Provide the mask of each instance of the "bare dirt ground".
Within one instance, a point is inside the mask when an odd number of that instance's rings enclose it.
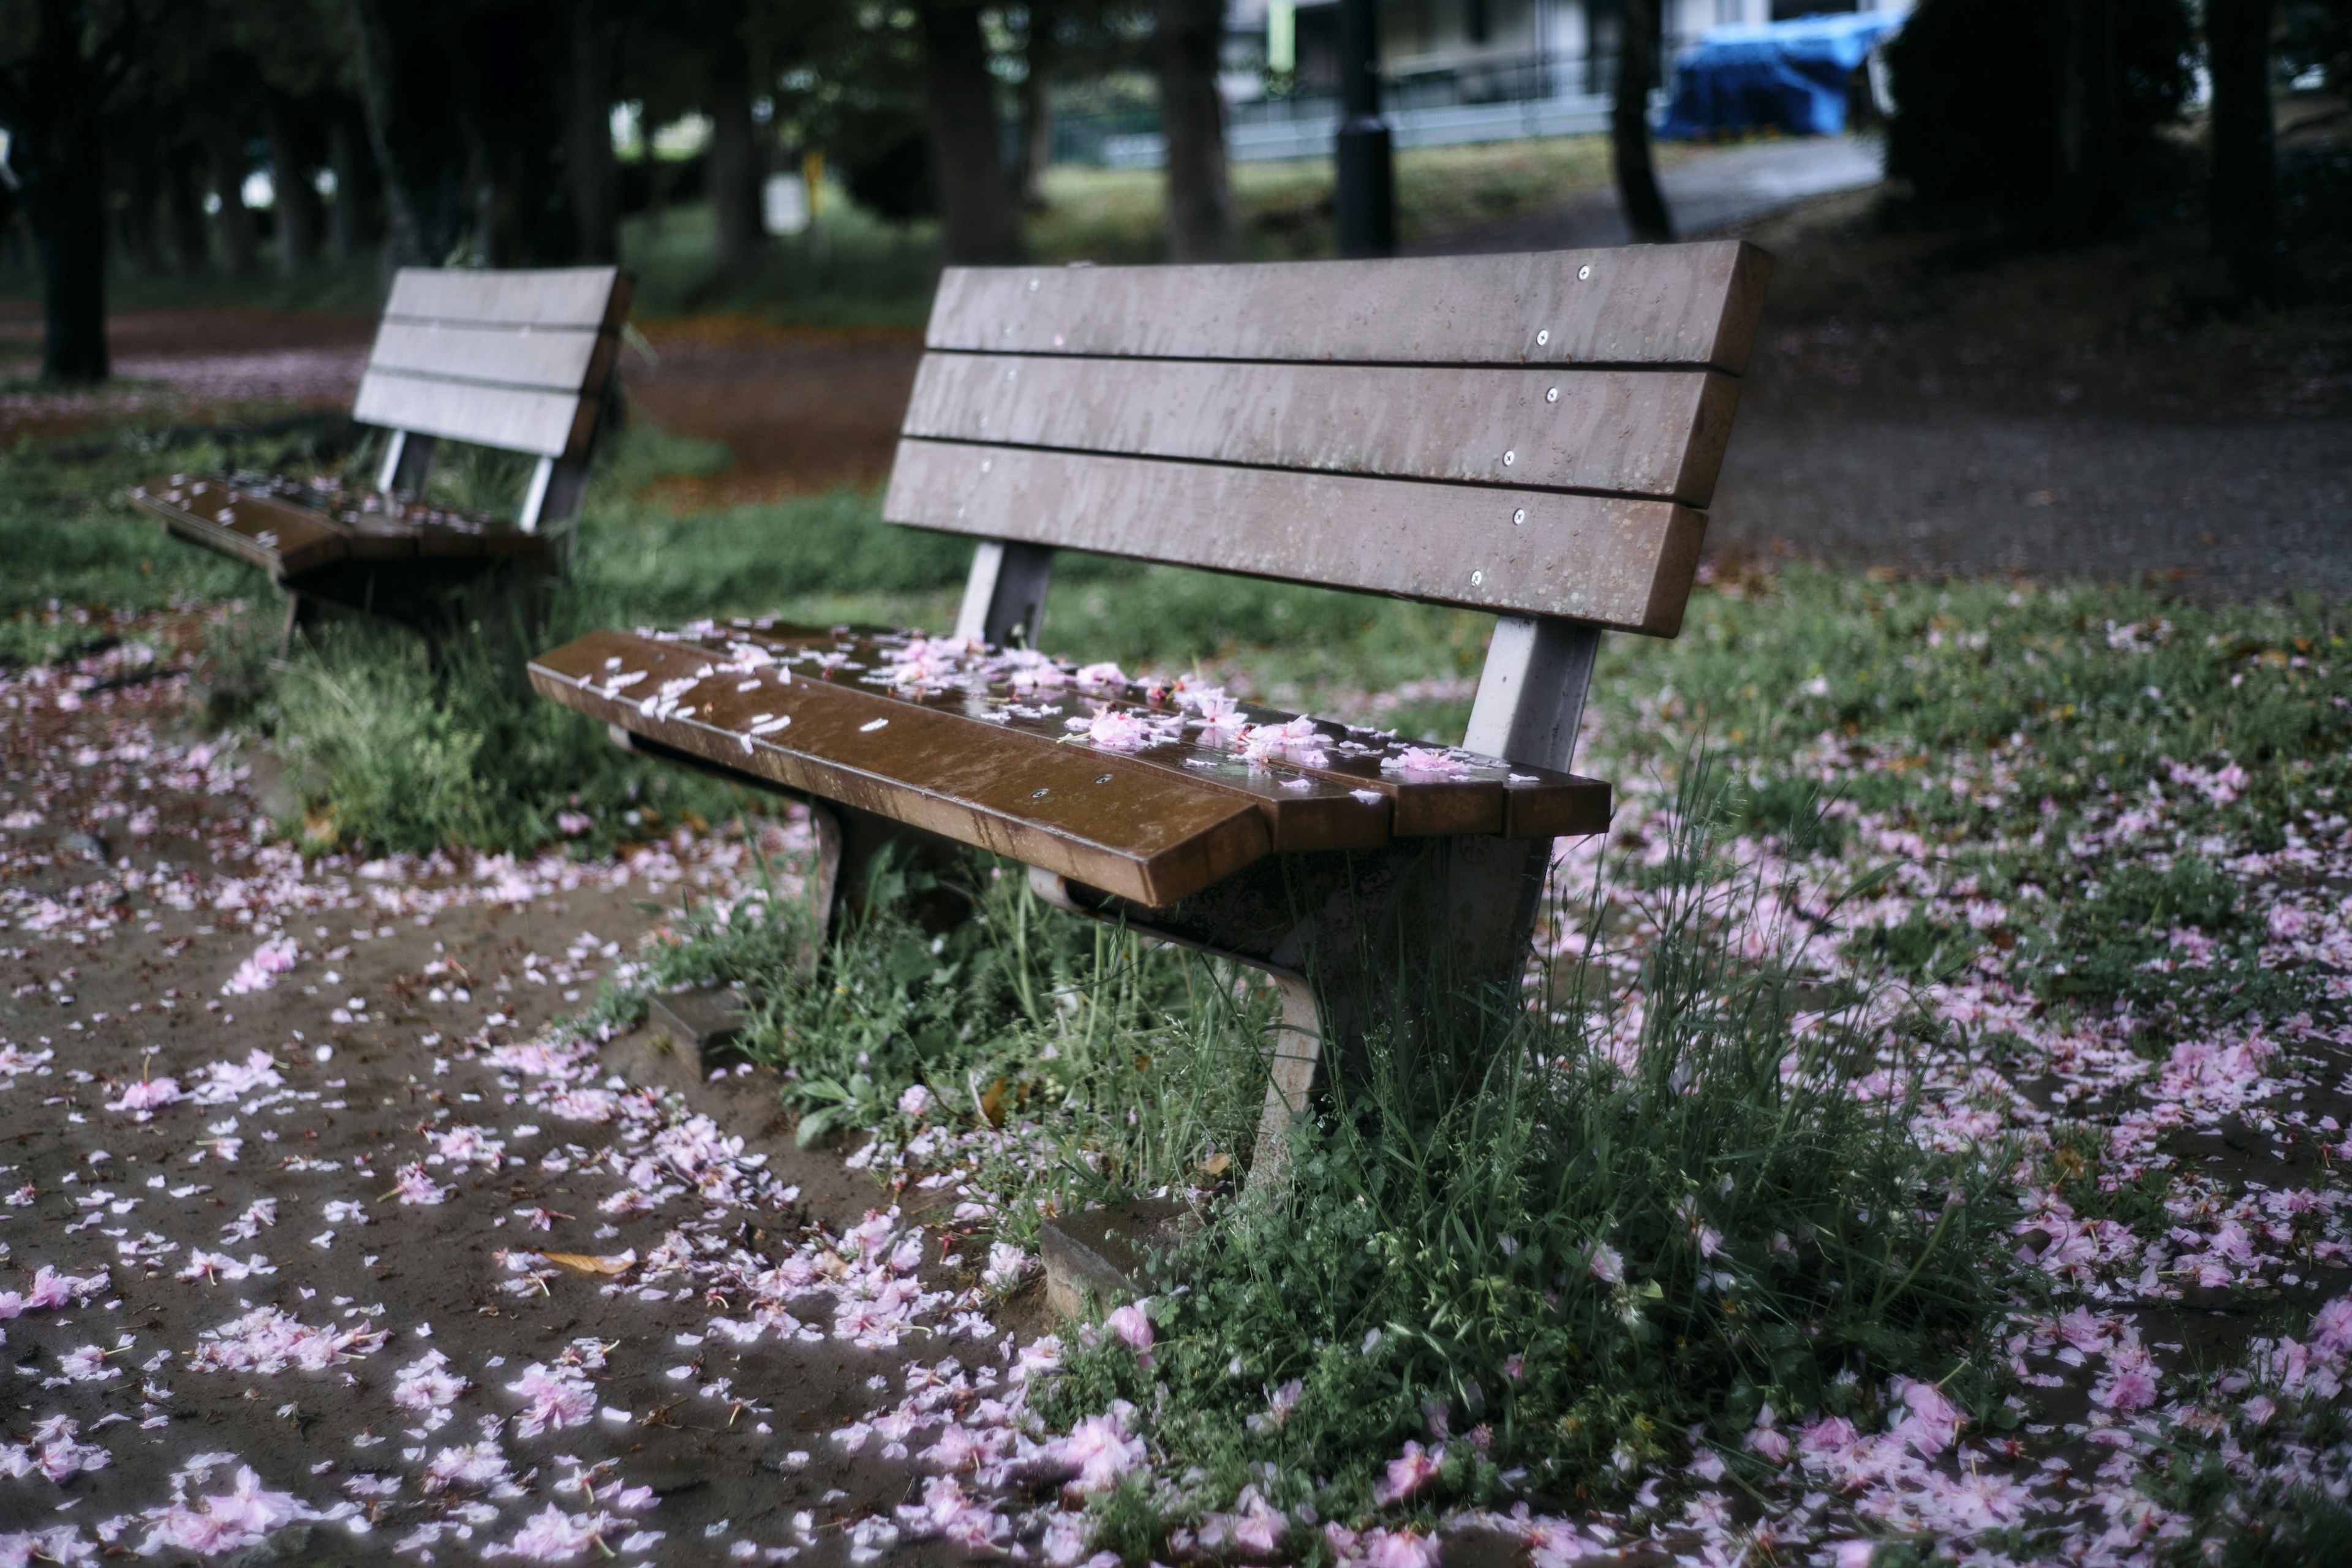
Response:
[[[501,1052],[592,999],[596,983],[680,897],[731,887],[741,866],[690,835],[640,846],[615,866],[489,860],[363,867],[257,847],[251,829],[272,765],[179,731],[185,675],[118,651],[0,682],[0,1286],[25,1295],[42,1266],[84,1283],[62,1310],[26,1310],[5,1325],[12,1378],[0,1448],[58,1436],[102,1447],[101,1468],[0,1477],[0,1533],[68,1526],[99,1542],[199,1549],[202,1531],[164,1512],[178,1497],[201,1521],[244,1466],[313,1515],[278,1541],[320,1561],[471,1557],[555,1504],[569,1519],[612,1515],[604,1545],[662,1562],[836,1559],[846,1548],[836,1521],[908,1500],[910,1469],[824,1439],[881,1400],[874,1387],[907,1360],[901,1339],[947,1338],[973,1272],[933,1246],[903,1269],[904,1331],[767,1333],[745,1344],[703,1336],[729,1290],[678,1262],[726,1253],[753,1278],[847,1232],[891,1197],[878,1183],[784,1137],[772,1082],[754,1076],[711,1085],[645,1031],[618,1038],[572,1073]],[[519,1384],[536,1363],[571,1377],[593,1401],[535,1433]],[[402,1399],[399,1373],[436,1352],[466,1386],[439,1406]],[[267,990],[224,992],[264,940],[283,940],[300,956]],[[234,1363],[273,1336],[304,1336],[293,1367]],[[549,1252],[632,1260],[608,1275],[549,1262]],[[173,1092],[142,1110],[132,1089],[170,1080]],[[961,1353],[985,1366],[1000,1347],[980,1342]],[[168,644],[171,626],[131,629]]]

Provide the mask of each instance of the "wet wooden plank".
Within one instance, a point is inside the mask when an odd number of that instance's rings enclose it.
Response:
[[[1378,792],[1391,803],[1391,833],[1398,838],[1462,834],[1495,834],[1508,837],[1546,837],[1598,831],[1608,824],[1611,786],[1600,781],[1478,755],[1457,747],[1419,744],[1375,729],[1307,718],[1307,731],[1277,752],[1281,766],[1360,792]],[[1242,702],[1235,715],[1251,731],[1298,726],[1303,716]]]
[[[602,267],[502,270],[405,268],[397,272],[383,312],[388,319],[473,322],[491,325],[616,329],[626,311],[630,279],[618,268]]]
[[[602,384],[616,346],[616,335],[593,328],[520,328],[460,322],[413,321],[388,318],[381,323],[369,362],[369,367],[446,379],[574,393]]]
[[[772,665],[748,661],[730,670],[701,644],[603,631],[534,659],[530,675],[541,694],[601,720],[741,771],[935,831],[1160,907],[1207,886],[1272,850],[1266,803],[1227,781],[1200,777],[1160,761],[1069,743],[982,720],[937,702],[803,674],[779,680]],[[1356,802],[1364,818],[1385,821],[1378,802]]]
[[[217,476],[178,474],[132,490],[133,503],[159,518],[176,535],[249,562],[281,578],[294,577],[336,561],[394,562],[420,558],[515,557],[544,553],[551,548],[548,537],[526,534],[484,517],[457,514],[436,505],[388,500],[373,491],[352,492],[271,477],[241,484]]]
[[[1740,384],[1717,372],[1279,364],[930,353],[923,359],[903,426],[906,436],[1352,474],[1658,497],[1704,508],[1711,499]]]
[[[1771,264],[1768,254],[1741,241],[1481,257],[1176,267],[949,268],[942,276],[926,340],[933,350],[1139,358],[1459,364],[1661,364],[1706,366],[1738,375],[1747,366]]]
[[[295,574],[348,557],[352,552],[352,531],[322,514],[271,498],[249,495],[219,479],[175,475],[176,481],[167,479],[132,489],[132,504],[158,518],[171,533],[255,565],[278,577]]]
[[[744,624],[668,635],[716,662],[752,647],[789,668],[794,684],[814,679],[858,689],[876,699],[956,713],[1041,742],[1098,748],[1076,730],[1103,713],[1121,714],[1164,739],[1110,754],[1234,790],[1261,805],[1276,852],[1377,847],[1390,837],[1474,833],[1534,837],[1597,830],[1608,818],[1609,787],[1596,781],[1482,757],[1454,748],[1420,746],[1389,733],[1230,700],[1219,689],[1116,675],[1094,666],[1090,680],[1068,663],[898,634]]]
[[[1382,594],[1498,613],[1556,616],[1663,637],[1676,634],[1696,569],[1706,517],[1677,503],[949,443],[902,438],[883,509],[887,521],[950,531]]]
[[[660,634],[665,646],[698,647],[707,662],[741,661],[747,647],[775,661],[782,674],[744,677],[735,698],[715,685],[715,707],[705,703],[702,717],[763,700],[747,692],[792,692],[809,680],[827,683],[873,700],[960,716],[984,727],[974,740],[983,744],[1008,734],[1025,743],[1073,748],[1222,789],[1247,800],[1265,816],[1271,847],[1280,852],[1379,847],[1389,839],[1389,804],[1344,782],[1307,776],[1287,766],[1255,764],[1229,747],[1207,743],[1179,728],[1184,710],[1166,703],[1156,709],[1119,700],[1117,689],[1063,684],[1030,690],[988,676],[985,649],[967,658],[942,658],[943,644],[917,634],[782,626]],[[1122,745],[1102,745],[1078,728],[1103,709],[1139,714],[1139,729]],[[1059,681],[1068,668],[1040,662]]]
[[[519,452],[561,458],[584,453],[594,427],[600,400],[575,393],[495,386],[372,367],[364,373],[352,416],[360,423],[443,437]]]

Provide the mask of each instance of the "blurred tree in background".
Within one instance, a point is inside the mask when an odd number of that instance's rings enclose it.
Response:
[[[1908,180],[1921,199],[1938,205],[1985,205],[2017,221],[2071,237],[2112,232],[2121,226],[2127,192],[2147,163],[2161,127],[2178,119],[2191,86],[2196,28],[2186,0],[1925,0],[1887,48],[1897,110],[1890,124],[1886,156],[1890,174]]]

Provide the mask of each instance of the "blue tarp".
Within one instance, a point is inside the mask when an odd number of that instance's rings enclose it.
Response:
[[[1818,16],[1767,25],[1729,25],[1712,29],[1677,59],[1675,94],[1662,134],[1671,137],[1701,137],[1721,132],[1771,126],[1795,133],[1839,134],[1845,127],[1849,81],[1874,46],[1899,26],[1899,19],[1880,12]]]

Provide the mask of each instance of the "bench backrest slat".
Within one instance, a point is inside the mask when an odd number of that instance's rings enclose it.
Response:
[[[1716,371],[1559,372],[1556,369],[1284,364],[1197,361],[1035,358],[934,353],[922,362],[903,428],[906,436],[1334,472],[1664,498],[1703,508],[1709,501],[1729,430],[1738,382]]]
[[[887,521],[1039,546],[1076,549],[1671,635],[1695,574],[1704,521],[1759,312],[1769,258],[1750,246],[1725,243],[1480,258],[1210,267],[951,269],[943,276],[884,510]]]
[[[1675,246],[1459,258],[1160,268],[951,268],[943,275],[926,341],[930,349],[1014,353],[1415,363],[1708,365],[1736,374],[1744,372],[1769,268],[1763,252],[1738,241]]]
[[[405,268],[397,275],[352,413],[360,422],[560,459],[583,456],[600,416],[628,302],[627,279],[613,267],[498,272]]]
[[[1671,502],[1454,485],[1411,484],[1348,476],[908,439],[899,445],[885,515],[943,516],[952,531],[1034,544],[1075,546],[1102,553],[1330,585],[1513,615],[1559,616],[1667,637],[1676,632],[1704,534],[1703,514]]]

